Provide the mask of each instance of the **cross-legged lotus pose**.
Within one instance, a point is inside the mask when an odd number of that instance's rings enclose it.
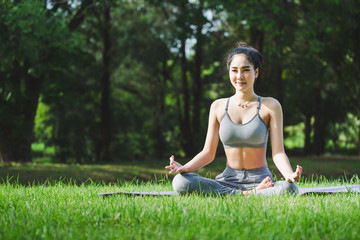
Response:
[[[235,94],[230,97],[215,100],[210,107],[209,120],[207,134],[203,150],[184,166],[175,161],[174,156],[170,157],[170,165],[165,167],[172,173],[178,173],[173,180],[173,189],[180,193],[227,194],[233,195],[240,194],[245,196],[250,194],[263,195],[271,195],[285,193],[297,193],[297,188],[294,182],[298,180],[302,172],[302,167],[298,165],[294,173],[284,149],[283,140],[283,120],[281,104],[275,99],[270,97],[260,97],[254,91],[254,83],[260,72],[262,61],[262,56],[257,50],[244,43],[239,43],[236,48],[230,51],[227,58],[227,65],[230,81],[235,90]],[[216,176],[215,180],[203,177],[191,172],[203,167],[214,160],[220,138],[223,144],[227,160],[226,168],[220,175]],[[268,168],[266,160],[266,151],[268,135],[270,135],[273,160],[276,166],[287,181],[275,181]]]

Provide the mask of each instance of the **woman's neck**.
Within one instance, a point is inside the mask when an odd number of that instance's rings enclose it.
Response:
[[[248,91],[250,92],[236,92],[234,95],[235,98],[240,102],[252,101],[253,100],[257,98],[257,95],[252,91]]]

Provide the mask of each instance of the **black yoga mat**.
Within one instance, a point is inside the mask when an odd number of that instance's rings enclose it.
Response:
[[[360,192],[360,185],[346,185],[344,186],[337,186],[323,187],[303,188],[299,188],[299,195],[316,194],[330,194],[343,193]],[[116,192],[98,193],[99,196],[105,196],[103,197],[117,195],[140,196],[173,196],[180,195],[175,191],[161,191],[157,192]]]

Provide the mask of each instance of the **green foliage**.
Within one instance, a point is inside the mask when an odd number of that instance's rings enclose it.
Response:
[[[3,1],[0,8],[0,151],[2,160],[28,160],[30,146],[33,142],[53,147],[55,151],[55,160],[65,162],[91,162],[98,161],[99,150],[104,143],[102,135],[104,87],[104,74],[109,74],[109,106],[110,158],[114,161],[123,161],[127,159],[147,159],[164,157],[174,153],[191,156],[201,148],[206,134],[208,111],[212,101],[217,98],[229,96],[233,93],[224,64],[225,52],[234,46],[235,41],[246,41],[260,50],[265,60],[261,75],[256,84],[256,92],[260,95],[276,97],[281,103],[284,111],[285,133],[285,144],[287,148],[306,148],[334,152],[349,148],[354,149],[359,137],[359,126],[354,119],[359,117],[359,65],[358,37],[359,7],[357,1],[223,1],[204,0],[198,1],[143,1],[48,1]],[[104,12],[110,10],[110,19],[106,20]],[[33,148],[33,156],[43,151]],[[310,119],[315,120],[306,126]]]
[[[343,122],[336,123],[330,126],[329,131],[329,136],[328,149],[333,152],[351,152],[356,153],[357,148],[356,144],[357,140],[357,136],[359,136],[360,121],[357,117],[350,113],[349,112]]]
[[[298,125],[290,126],[286,126],[284,129],[284,142],[285,148],[291,149],[296,148],[303,148],[304,146],[304,123],[299,123]]]
[[[34,119],[40,94],[43,90],[56,85],[56,81],[62,78],[62,73],[67,69],[73,45],[69,37],[69,31],[65,22],[58,14],[52,14],[45,8],[43,1],[22,1],[20,2],[7,2],[0,5],[1,13],[1,42],[0,52],[2,59],[0,66],[0,72],[1,80],[0,85],[1,118],[0,147],[1,157],[5,160],[28,161],[31,159],[30,152],[30,146],[33,139],[33,133]]]
[[[39,142],[46,142],[52,138],[53,126],[52,126],[48,123],[49,121],[49,113],[50,107],[45,104],[40,100],[38,106],[35,121],[34,131],[35,137]]]
[[[48,155],[53,156],[55,152],[55,151],[54,147],[48,147],[43,143],[32,143],[32,149],[33,153],[35,153],[36,155],[36,153],[40,154],[41,153],[43,155]]]
[[[0,5],[5,14],[2,14],[3,34],[2,39],[4,44],[2,44],[1,51],[3,57],[2,65],[8,69],[15,61],[19,62],[20,66],[28,67],[25,71],[32,76],[37,77],[49,73],[59,67],[61,57],[63,54],[57,55],[57,62],[46,62],[46,64],[41,64],[43,60],[47,60],[60,52],[64,53],[72,48],[72,44],[68,39],[68,30],[66,25],[62,18],[55,14],[49,16],[48,11],[44,6],[42,1],[22,1],[19,3],[9,3]]]

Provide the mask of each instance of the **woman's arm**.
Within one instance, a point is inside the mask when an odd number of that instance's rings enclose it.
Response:
[[[217,108],[222,104],[219,104],[219,100],[215,100],[212,104],[210,108],[208,128],[205,142],[203,150],[196,155],[193,159],[183,166],[176,162],[165,167],[171,169],[170,174],[175,172],[179,173],[186,172],[191,172],[201,168],[214,160],[219,140],[219,123],[217,119],[217,113],[216,115]]]
[[[284,149],[283,138],[283,118],[282,109],[280,103],[274,99],[269,100],[270,118],[270,136],[272,148],[272,154],[273,160],[276,166],[284,177],[286,181],[293,182],[298,180],[302,171],[302,167],[298,166],[294,173]]]

